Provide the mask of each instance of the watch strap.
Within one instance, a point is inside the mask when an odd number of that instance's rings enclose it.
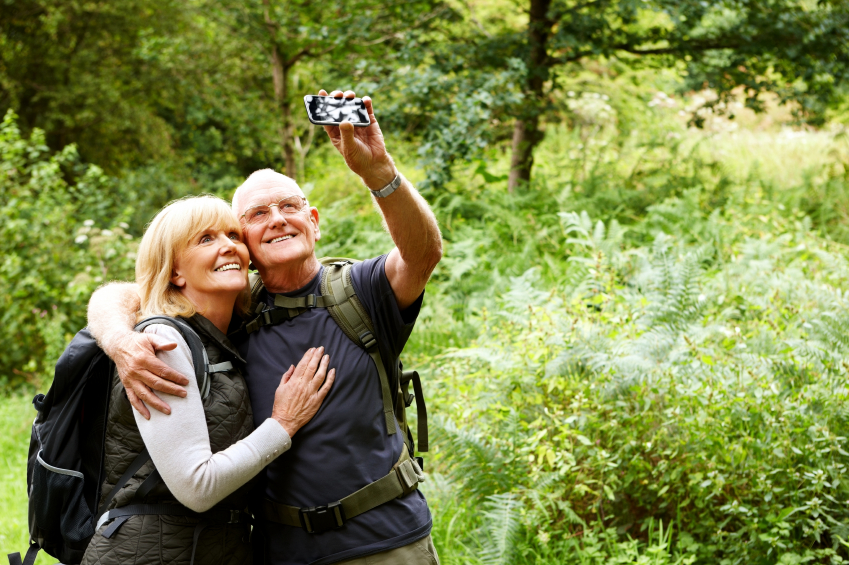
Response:
[[[376,197],[381,198],[385,198],[394,192],[401,184],[403,179],[402,175],[398,172],[393,180],[383,188],[379,190],[370,190],[372,194]]]

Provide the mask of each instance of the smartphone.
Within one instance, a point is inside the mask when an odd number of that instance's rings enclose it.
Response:
[[[358,98],[349,99],[345,98],[337,98],[329,96],[307,95],[304,98],[308,118],[313,124],[322,125],[338,125],[344,122],[349,122],[358,127],[369,127],[370,122],[366,108],[362,99]]]

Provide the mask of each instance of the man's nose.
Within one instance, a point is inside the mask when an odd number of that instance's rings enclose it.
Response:
[[[274,227],[278,225],[287,225],[287,221],[285,216],[280,210],[278,206],[270,206],[270,213],[269,226]]]

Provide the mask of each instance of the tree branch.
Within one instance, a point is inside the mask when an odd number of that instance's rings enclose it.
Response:
[[[609,49],[615,51],[624,51],[636,55],[658,55],[682,53],[690,51],[697,51],[699,52],[718,49],[737,49],[743,45],[737,40],[733,40],[727,38],[719,41],[687,44],[682,44],[672,47],[645,49],[641,49],[631,44],[624,43],[612,45]],[[548,60],[551,65],[563,64],[575,62],[587,56],[592,55],[598,51],[579,51],[571,55],[565,56],[550,56]]]
[[[445,12],[449,8],[445,7],[437,9],[421,18],[415,23],[405,29],[416,29]],[[378,39],[358,44],[364,46],[371,46],[386,42],[394,37],[397,37],[401,32],[395,31]],[[485,35],[489,36],[484,30]]]
[[[313,51],[313,48],[317,46],[320,42],[314,42],[309,45],[301,49],[300,51],[284,62],[285,68],[290,68],[296,64],[301,59],[308,56],[315,57],[320,57],[334,50],[337,46],[332,44],[326,48],[319,51]]]
[[[680,44],[674,47],[647,49],[640,49],[628,44],[613,45],[613,49],[627,52],[638,55],[655,55],[681,53],[687,51],[703,51],[719,49],[736,49],[742,45],[738,42],[728,40],[727,42],[722,41],[714,42],[686,44]]]

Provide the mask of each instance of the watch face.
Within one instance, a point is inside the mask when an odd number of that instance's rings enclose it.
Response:
[[[328,125],[337,125],[345,122],[349,122],[356,126],[368,126],[370,123],[367,111],[361,98],[346,99],[327,96],[320,96],[306,95],[304,99],[308,116],[313,123]]]

